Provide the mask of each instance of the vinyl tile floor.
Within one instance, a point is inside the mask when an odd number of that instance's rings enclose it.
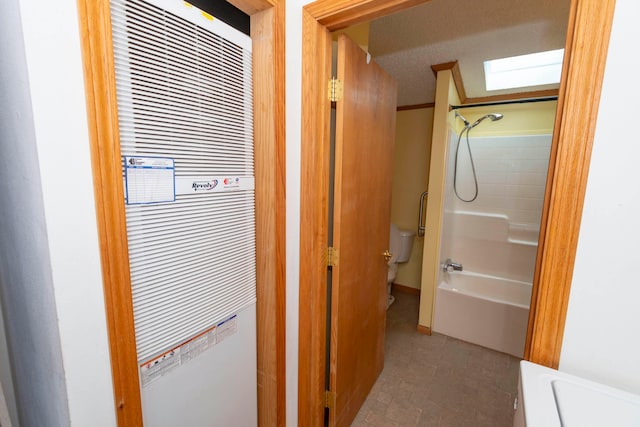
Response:
[[[367,427],[420,426],[511,427],[513,422],[513,404],[517,394],[518,358],[435,333],[429,336],[416,333],[419,305],[419,298],[413,295],[395,292],[395,301],[387,312],[387,324],[385,344],[385,365],[383,370],[351,426]]]

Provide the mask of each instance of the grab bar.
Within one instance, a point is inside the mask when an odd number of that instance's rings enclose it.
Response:
[[[421,194],[420,199],[419,209],[419,213],[418,236],[423,237],[425,234],[425,229],[426,231],[425,222],[424,212],[425,204],[425,200],[428,194],[427,190]]]

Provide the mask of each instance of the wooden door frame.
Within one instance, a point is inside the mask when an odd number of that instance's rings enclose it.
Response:
[[[258,420],[260,426],[285,426],[285,74],[285,0],[228,0],[250,16],[253,57],[256,225],[257,296],[257,374]],[[142,413],[134,328],[122,178],[115,78],[109,5],[109,0],[77,0],[82,50],[95,197],[114,392],[115,409],[118,426],[142,426]]]
[[[525,352],[525,359],[547,366],[557,367],[559,360],[591,153],[615,0],[571,0],[562,80],[559,95],[536,266]],[[302,56],[302,95],[300,268],[298,408],[298,425],[322,426],[324,416],[326,313],[326,250],[328,238],[329,128],[330,103],[326,95],[331,68],[331,39],[330,32],[387,15],[430,0],[318,0],[303,7]]]

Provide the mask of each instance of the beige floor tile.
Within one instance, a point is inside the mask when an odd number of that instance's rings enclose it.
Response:
[[[438,426],[441,427],[476,427],[476,414],[472,411],[446,411],[440,418]]]
[[[391,420],[387,418],[383,415],[371,412],[367,416],[365,420],[369,426],[390,427],[399,427],[399,424],[395,421]]]
[[[438,334],[427,336],[416,333],[419,305],[417,296],[397,293],[395,302],[387,312],[387,325],[385,345],[385,367],[352,425],[357,426],[378,427],[429,426],[510,427],[513,419],[513,399],[517,392],[518,359],[511,356]]]

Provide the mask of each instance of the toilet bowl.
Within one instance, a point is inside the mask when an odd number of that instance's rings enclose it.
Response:
[[[391,254],[391,258],[388,262],[387,291],[388,297],[387,308],[393,303],[394,298],[391,294],[391,287],[396,277],[398,269],[398,264],[406,262],[409,260],[411,253],[415,232],[410,230],[400,229],[393,222],[390,227],[389,251]]]

